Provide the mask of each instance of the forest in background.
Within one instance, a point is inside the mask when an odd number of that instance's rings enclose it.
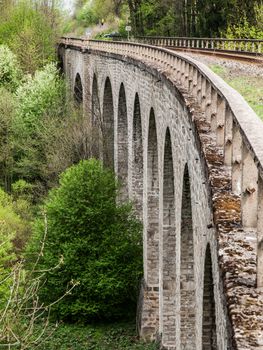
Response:
[[[262,0],[168,0],[160,1],[156,0],[77,0],[75,15],[75,19],[71,22],[72,28],[69,24],[68,30],[76,28],[81,29],[84,35],[85,28],[107,22],[111,24],[114,29],[118,30],[120,34],[125,35],[125,25],[132,25],[132,36],[150,35],[157,36],[176,36],[199,37],[224,37],[257,38],[259,39],[263,37],[263,5]]]

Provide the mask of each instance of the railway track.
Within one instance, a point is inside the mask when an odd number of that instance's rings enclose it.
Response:
[[[173,50],[178,51],[188,52],[205,55],[210,55],[223,58],[258,64],[263,64],[263,40],[241,39],[204,38],[196,38],[162,37],[138,37],[134,40],[141,43],[163,47]]]
[[[204,55],[208,55],[234,60],[256,64],[263,65],[263,56],[261,55],[250,53],[240,53],[229,50],[219,50],[205,49],[185,48],[166,46],[165,48],[176,51],[188,52],[191,53]]]

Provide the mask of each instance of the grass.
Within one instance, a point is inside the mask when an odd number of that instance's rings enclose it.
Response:
[[[247,102],[259,117],[263,120],[263,84],[262,79],[251,76],[244,75],[236,76],[231,76],[231,75],[228,69],[219,65],[210,65],[210,69],[220,76],[232,87],[236,90],[244,97]]]
[[[135,327],[134,323],[119,323],[104,325],[89,325],[85,326],[81,325],[77,325],[63,324],[59,326],[57,330],[38,347],[38,349],[45,350],[157,350],[157,345],[153,343],[147,343],[140,341],[136,335]],[[50,325],[50,330],[53,328]]]

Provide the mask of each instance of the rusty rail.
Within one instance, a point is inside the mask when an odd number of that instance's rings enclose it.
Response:
[[[169,78],[194,97],[199,104],[213,132],[217,145],[223,152],[225,165],[232,173],[232,191],[241,197],[242,221],[244,229],[258,232],[258,271],[257,286],[263,289],[263,169],[263,123],[238,92],[233,89],[203,64],[183,54],[159,47],[139,43],[87,40],[83,38],[78,38],[63,37],[60,43],[66,47],[70,47],[80,50],[107,53],[128,57],[156,66],[163,72],[169,72]]]
[[[196,49],[206,51],[219,51],[242,53],[248,55],[263,55],[263,40],[251,39],[237,39],[215,38],[199,38],[177,37],[152,37],[136,37],[135,41],[140,43],[164,47],[178,48],[183,49]]]

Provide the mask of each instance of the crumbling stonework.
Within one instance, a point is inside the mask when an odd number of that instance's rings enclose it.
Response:
[[[141,317],[141,336],[148,339],[160,338],[164,349],[191,350],[224,350],[231,349],[244,350],[263,349],[263,305],[262,292],[257,288],[257,220],[249,207],[255,208],[255,199],[261,187],[257,184],[254,161],[248,143],[244,144],[243,135],[244,120],[241,128],[232,117],[232,113],[225,100],[209,82],[189,62],[170,55],[168,51],[163,50],[161,55],[152,57],[154,48],[146,48],[143,55],[133,46],[127,55],[107,49],[108,43],[97,43],[96,49],[80,43],[62,50],[65,72],[74,89],[75,76],[79,73],[82,81],[84,100],[84,114],[92,120],[94,76],[96,77],[99,108],[104,118],[113,150],[111,157],[116,173],[124,180],[125,192],[134,201],[138,215],[142,218],[144,227],[144,277],[145,281]],[[110,82],[112,95],[111,104],[112,126],[108,121],[108,104],[105,94]]]

